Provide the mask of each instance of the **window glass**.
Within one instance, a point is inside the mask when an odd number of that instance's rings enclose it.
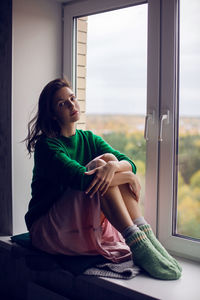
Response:
[[[179,128],[178,169],[178,180],[177,223],[177,233],[181,235],[188,236],[194,238],[200,238],[200,81],[200,37],[199,33],[200,23],[200,0],[180,0],[180,78],[179,101]]]
[[[141,4],[136,6],[93,15],[77,19],[77,90],[78,96],[82,104],[82,110],[83,114],[81,127],[90,130],[104,138],[111,146],[127,155],[136,163],[138,170],[138,174],[142,186],[141,201],[141,206],[143,210],[144,195],[145,173],[146,145],[144,138],[144,126],[146,110],[146,87],[147,65],[147,4]]]

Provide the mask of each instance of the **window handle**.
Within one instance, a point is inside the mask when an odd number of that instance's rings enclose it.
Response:
[[[147,142],[149,139],[148,135],[149,131],[149,121],[153,121],[151,122],[154,123],[155,116],[155,112],[153,109],[152,113],[147,114],[145,118],[145,122],[144,137]]]
[[[161,114],[160,119],[160,126],[159,137],[159,141],[163,141],[162,132],[163,134],[163,126],[164,120],[166,120],[166,124],[169,124],[169,110],[167,110],[167,112],[163,114]]]

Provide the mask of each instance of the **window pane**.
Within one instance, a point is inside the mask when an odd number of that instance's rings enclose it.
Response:
[[[86,112],[86,125],[84,125],[84,118],[82,115],[82,128],[88,129],[101,136],[112,146],[116,149],[126,154],[136,163],[142,187],[142,193],[141,206],[143,209],[146,148],[146,144],[143,137],[144,131],[144,125],[146,110],[146,85],[147,63],[147,4],[136,6],[104,13],[94,15],[83,18],[77,20],[78,27],[77,40],[77,90],[79,99],[82,101],[83,112]],[[86,104],[83,103],[86,97]],[[81,30],[79,26],[83,26]]]
[[[200,81],[200,37],[199,33],[200,23],[200,0],[181,0],[180,3],[180,83],[179,110],[180,114],[179,125],[179,162],[178,185],[178,208],[177,233],[194,238],[200,238]]]

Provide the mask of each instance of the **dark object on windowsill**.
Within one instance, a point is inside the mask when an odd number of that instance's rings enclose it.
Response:
[[[24,257],[26,265],[29,269],[36,271],[50,271],[58,269],[66,270],[76,276],[83,274],[88,275],[107,277],[113,278],[124,279],[130,279],[136,276],[140,271],[138,267],[134,265],[132,260],[126,261],[122,263],[117,264],[112,262],[100,255],[92,256],[78,256],[56,255],[49,254],[37,249],[32,245],[30,236],[29,232],[21,234],[10,237],[14,245],[11,250],[12,255],[16,258]]]
[[[78,256],[56,255],[52,255],[37,249],[32,245],[30,236],[29,232],[17,235],[11,237],[11,241],[16,244],[12,249],[12,255],[17,258],[18,257],[25,257],[26,264],[28,268],[32,270],[39,271],[46,271],[55,270],[61,268],[70,272],[75,276],[84,273],[84,271],[98,264],[106,263],[107,262],[111,262],[100,255],[94,256]]]

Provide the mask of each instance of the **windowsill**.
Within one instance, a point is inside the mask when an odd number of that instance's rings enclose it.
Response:
[[[149,296],[157,299],[170,300],[175,300],[179,299],[183,300],[190,299],[195,300],[199,299],[200,289],[199,285],[200,273],[200,264],[196,262],[191,261],[187,259],[179,258],[176,257],[180,263],[183,269],[182,276],[179,280],[171,281],[166,281],[154,279],[143,274],[141,274],[132,279],[127,281],[123,280],[119,280],[108,278],[110,279],[106,279],[106,282],[110,282],[111,284],[120,286],[121,288],[128,289],[134,293],[135,292]],[[100,278],[93,278],[94,281],[96,281]]]
[[[63,282],[66,286],[66,281],[70,285],[72,289],[76,288],[83,297],[83,299],[95,298],[96,299],[114,299],[110,296],[115,294],[115,299],[136,299],[161,299],[165,300],[190,299],[195,300],[199,299],[200,287],[199,288],[200,268],[200,264],[183,258],[177,258],[183,269],[182,277],[178,280],[174,281],[163,281],[154,279],[144,274],[140,274],[130,280],[123,280],[82,275],[74,277],[71,273],[61,270],[55,272],[55,276],[51,270],[51,278],[57,277],[58,278],[64,277]],[[12,244],[9,240],[9,237],[0,237],[0,253],[11,253]],[[62,284],[60,286],[60,291],[63,296],[63,291]],[[43,272],[42,277],[44,278],[48,277]],[[43,286],[48,289],[48,283]],[[40,277],[37,271],[37,278]],[[49,290],[53,287],[50,285]],[[31,279],[26,282],[31,282]],[[57,289],[57,296],[59,292]]]

